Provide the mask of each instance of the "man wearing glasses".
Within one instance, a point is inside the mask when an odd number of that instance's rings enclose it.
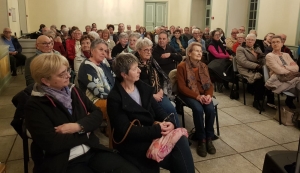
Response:
[[[238,30],[239,29],[233,28],[231,32],[231,36],[232,37],[226,38],[225,43],[226,41],[226,48],[230,50],[232,50],[233,45],[237,42],[237,34],[239,33]]]
[[[12,76],[16,76],[17,74],[16,72],[17,66],[21,66],[25,64],[26,56],[22,54],[21,55],[22,49],[22,48],[18,41],[16,37],[11,36],[11,32],[12,33],[10,28],[4,28],[3,30],[3,34],[1,38],[2,38],[3,42],[7,45],[9,45],[10,66],[11,68]]]
[[[205,41],[202,39],[203,33],[200,29],[196,28],[192,30],[192,32],[193,38],[188,41],[188,45],[194,42],[197,42],[201,44],[202,46],[202,51],[205,52],[206,52],[206,50]]]
[[[30,69],[30,65],[32,60],[39,55],[43,53],[50,53],[61,54],[53,49],[54,42],[53,42],[52,38],[50,38],[44,35],[42,35],[38,37],[36,41],[36,55],[27,59],[25,65],[25,74],[26,84],[27,86],[34,83],[34,81],[31,75]]]

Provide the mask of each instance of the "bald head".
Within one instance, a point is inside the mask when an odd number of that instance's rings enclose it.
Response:
[[[285,43],[287,36],[284,34],[279,34],[279,35],[282,39],[283,45]]]
[[[53,40],[52,40],[48,37],[44,35],[42,35],[38,37],[36,41],[36,48],[42,52],[45,53],[50,53],[52,51],[53,47]]]

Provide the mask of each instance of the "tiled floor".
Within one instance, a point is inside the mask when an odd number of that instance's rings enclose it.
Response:
[[[192,144],[191,148],[195,164],[195,168],[196,172],[207,173],[230,173],[234,172],[245,173],[257,173],[261,172],[263,165],[264,157],[267,152],[273,150],[297,150],[299,137],[299,130],[290,126],[279,125],[273,118],[276,111],[271,109],[266,108],[266,111],[261,114],[251,106],[252,102],[253,96],[247,94],[246,105],[243,105],[243,101],[242,92],[240,100],[230,100],[228,96],[230,91],[224,91],[224,93],[214,93],[220,103],[218,107],[221,137],[213,142],[218,152],[214,155],[208,155],[204,158],[197,155],[195,150],[196,146],[196,141]],[[19,173],[23,172],[23,152],[21,139],[10,125],[15,109],[11,102],[12,97],[19,91],[25,87],[25,80],[23,74],[16,77],[12,77],[9,85],[0,95],[0,162],[6,163],[8,173]],[[193,122],[190,108],[185,108],[186,116],[186,128],[190,131],[193,127]],[[108,139],[100,133],[101,138],[101,142],[108,146]],[[32,169],[33,164],[31,161],[28,166]],[[165,169],[160,172],[168,172]],[[296,106],[299,107],[299,102]]]

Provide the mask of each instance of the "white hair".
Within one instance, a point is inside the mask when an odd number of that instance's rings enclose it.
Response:
[[[100,37],[98,33],[94,31],[91,31],[87,34],[93,37],[95,39],[100,39]]]
[[[153,45],[152,41],[145,37],[144,39],[138,39],[135,46],[136,48],[136,50],[141,50],[143,47],[148,46],[153,46]]]
[[[255,40],[256,40],[256,35],[252,33],[248,34],[246,37],[246,39],[251,38]]]
[[[193,33],[197,31],[200,32],[200,29],[196,29],[198,28],[192,30],[192,34],[195,34]]]
[[[124,32],[122,33],[120,33],[119,38],[119,40],[123,38],[128,38],[128,34]]]

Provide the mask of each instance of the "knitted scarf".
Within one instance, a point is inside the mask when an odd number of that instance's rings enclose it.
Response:
[[[199,94],[199,90],[197,86],[197,80],[195,74],[193,70],[193,68],[198,68],[198,71],[203,90],[207,90],[210,88],[210,84],[211,82],[207,68],[207,66],[203,63],[200,61],[196,62],[198,63],[193,63],[190,59],[190,57],[189,57],[185,59],[186,64],[187,74],[188,87],[193,91]]]
[[[44,93],[58,100],[59,102],[63,104],[63,106],[67,108],[68,109],[72,109],[72,101],[70,91],[71,90],[67,87],[65,87],[61,90],[57,90],[49,87],[45,85],[41,85],[41,89],[45,92]]]

